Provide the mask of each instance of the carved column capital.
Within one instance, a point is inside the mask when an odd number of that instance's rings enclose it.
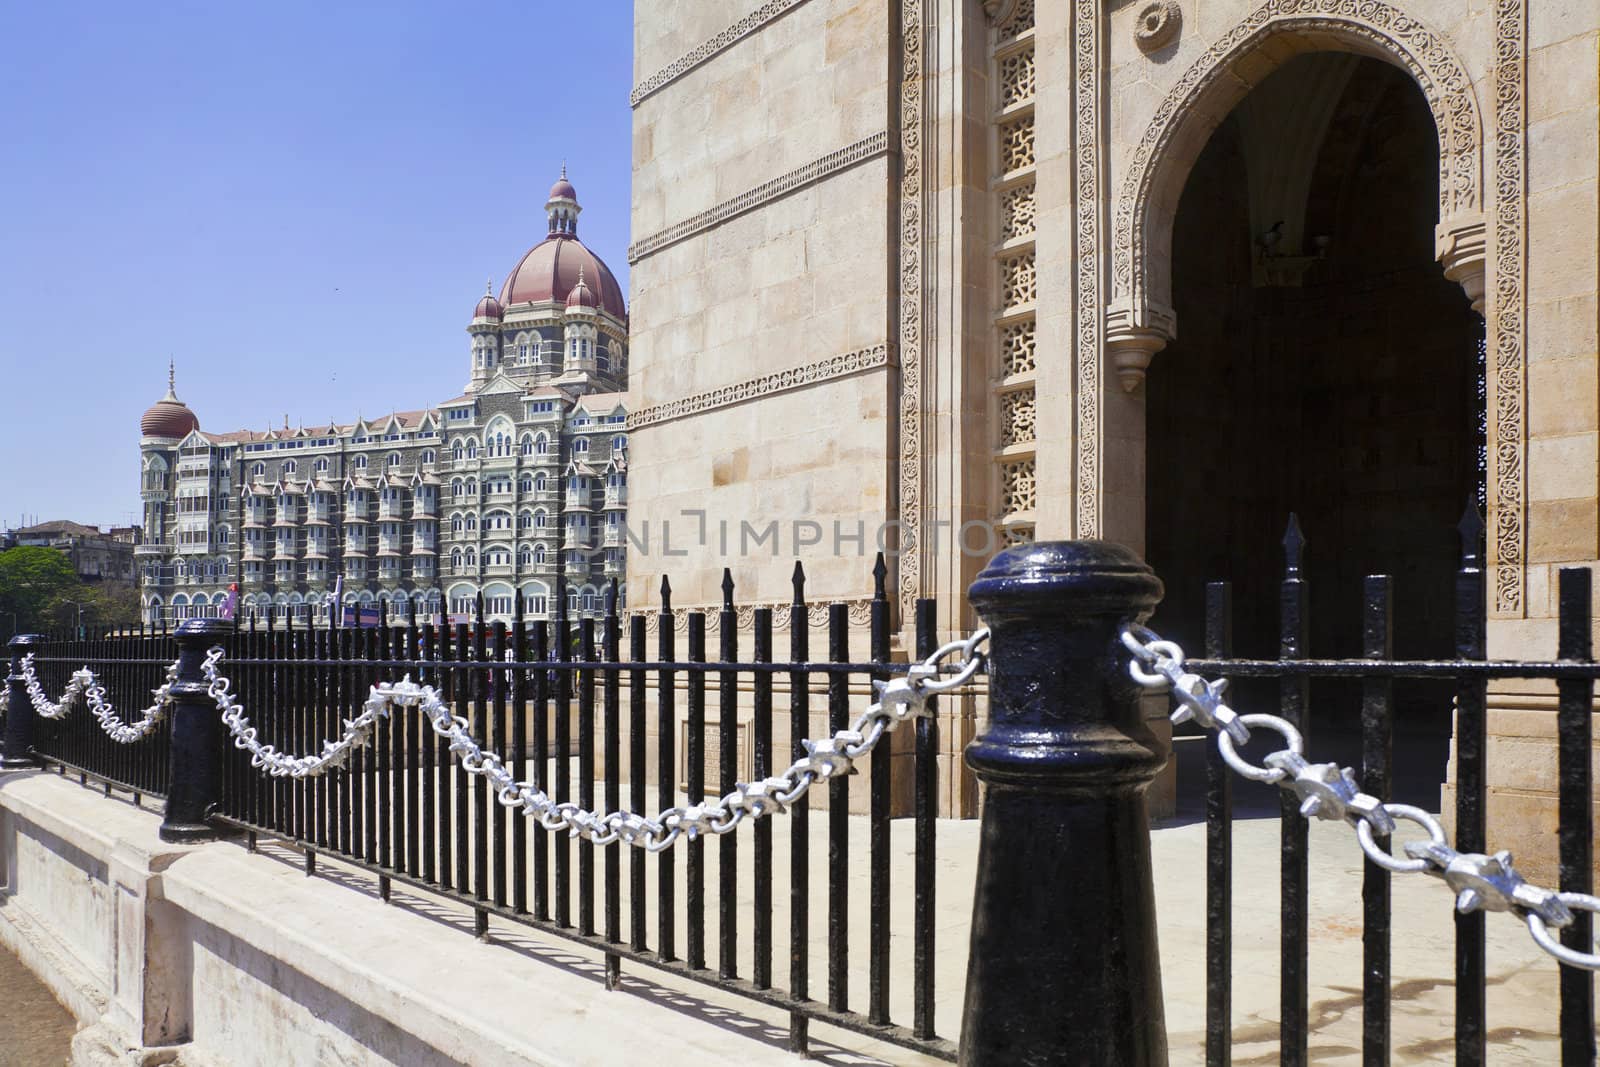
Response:
[[[1436,229],[1436,257],[1443,266],[1446,278],[1460,285],[1468,297],[1474,311],[1481,316],[1485,315],[1487,244],[1486,220],[1480,212],[1466,216],[1458,216],[1440,223]]]
[[[1155,353],[1163,349],[1176,335],[1175,315],[1170,309],[1147,305],[1137,307],[1122,305],[1108,308],[1106,318],[1106,350],[1124,391],[1131,393],[1139,388]]]
[[[994,25],[1003,25],[1011,16],[1015,12],[1017,0],[982,0],[982,5],[987,16]]]

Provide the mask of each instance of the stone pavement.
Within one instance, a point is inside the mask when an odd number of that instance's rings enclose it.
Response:
[[[1362,855],[1352,831],[1340,824],[1311,824],[1310,1001],[1312,1063],[1359,1064],[1360,1032]],[[1453,977],[1452,896],[1443,885],[1421,874],[1393,876],[1393,1061],[1396,1065],[1452,1061]],[[1243,1067],[1278,1063],[1278,819],[1242,818],[1235,822],[1234,1062]],[[1204,825],[1159,826],[1153,833],[1153,859],[1171,1061],[1175,1066],[1204,1062]],[[1533,944],[1522,923],[1506,914],[1488,916],[1490,1061],[1496,1064],[1546,1064],[1556,1060],[1556,965]],[[938,823],[936,1029],[952,1039],[959,1031],[978,828],[976,820]],[[625,962],[625,991],[679,1006],[683,1013],[750,1036],[761,1063],[783,1047],[784,1015],[723,991]],[[891,1017],[910,1020],[912,821],[892,823]],[[863,817],[850,817],[849,1005],[864,1014],[867,989],[867,823]],[[810,985],[813,996],[827,995],[826,820],[812,816]],[[813,1023],[812,1031],[822,1063],[933,1065],[939,1061]],[[782,986],[788,974],[789,819],[777,817],[774,825],[774,979]],[[551,950],[575,957],[591,954],[567,942],[494,919],[492,940],[536,956]],[[752,837],[740,831],[739,974],[750,974]],[[704,849],[707,890],[707,963],[716,968],[718,847],[715,838]],[[677,908],[683,914],[685,848],[676,850]],[[649,865],[650,944],[656,944],[654,862]],[[680,920],[676,936],[679,955],[685,951],[686,928]],[[1555,848],[1554,840],[1525,843],[1522,848]],[[1039,886],[1042,893],[1070,892],[1071,886]],[[623,897],[624,929],[628,906],[625,858]]]
[[[76,1028],[71,1016],[40,981],[7,950],[0,948],[0,1063],[41,1067],[54,1067],[66,1063],[71,1037]]]

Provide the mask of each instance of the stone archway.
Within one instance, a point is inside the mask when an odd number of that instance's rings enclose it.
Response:
[[[1464,67],[1440,35],[1386,3],[1368,0],[1356,6],[1346,0],[1271,0],[1233,27],[1186,70],[1157,108],[1131,158],[1116,201],[1112,224],[1111,300],[1107,309],[1107,346],[1127,388],[1136,385],[1140,356],[1145,362],[1173,336],[1177,326],[1171,306],[1171,230],[1178,200],[1195,160],[1217,126],[1254,87],[1295,54],[1312,51],[1345,51],[1378,59],[1406,70],[1421,90],[1433,116],[1439,140],[1439,216],[1435,244],[1448,276],[1462,285],[1475,309],[1483,313],[1485,258],[1482,128],[1472,84]]]

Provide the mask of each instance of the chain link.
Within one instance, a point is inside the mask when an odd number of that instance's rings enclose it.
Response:
[[[873,681],[878,697],[846,728],[825,739],[801,741],[805,754],[782,772],[752,783],[741,783],[719,799],[669,808],[652,817],[625,811],[589,811],[569,802],[557,802],[543,791],[516,779],[498,754],[485,751],[472,737],[468,720],[456,715],[434,687],[413,683],[408,676],[400,682],[374,684],[360,714],[344,722],[344,733],[314,755],[292,756],[262,741],[231,692],[231,682],[219,672],[223,649],[210,649],[202,666],[208,689],[237,748],[250,752],[252,765],[275,777],[316,777],[342,765],[354,749],[366,743],[377,720],[388,718],[395,708],[420,710],[466,772],[487,778],[501,806],[519,810],[547,830],[563,831],[601,846],[619,841],[657,853],[671,847],[679,838],[732,832],[742,821],[785,812],[815,784],[849,773],[857,760],[869,754],[884,736],[909,719],[926,716],[928,698],[967,682],[983,665],[986,628],[961,641],[950,642],[891,681]],[[960,658],[947,668],[944,662],[957,654]]]
[[[1456,909],[1463,914],[1478,911],[1505,911],[1524,919],[1536,944],[1562,963],[1590,970],[1600,970],[1600,951],[1581,952],[1562,945],[1550,932],[1572,925],[1575,911],[1600,912],[1600,898],[1588,894],[1556,892],[1529,884],[1514,868],[1510,851],[1489,854],[1461,853],[1450,847],[1443,827],[1435,816],[1415,806],[1383,802],[1361,791],[1354,770],[1331,763],[1311,764],[1304,758],[1302,737],[1291,723],[1273,714],[1237,714],[1225,703],[1226,680],[1209,681],[1186,670],[1182,647],[1139,625],[1127,625],[1119,637],[1132,656],[1128,673],[1143,687],[1169,691],[1178,706],[1170,718],[1174,724],[1192,721],[1217,733],[1217,744],[1226,763],[1244,778],[1277,785],[1299,798],[1301,816],[1346,822],[1354,828],[1361,849],[1372,862],[1394,873],[1425,873],[1445,882],[1456,894]],[[1286,747],[1268,754],[1258,766],[1243,759],[1236,750],[1250,739],[1252,727],[1274,731],[1283,737]],[[1401,820],[1422,827],[1428,839],[1404,843],[1405,858],[1396,857],[1377,838],[1393,834]]]
[[[177,660],[167,667],[164,682],[153,690],[154,703],[140,712],[135,720],[126,723],[107,699],[105,691],[95,673],[86,666],[74,672],[59,702],[53,702],[48,699],[36,674],[33,652],[23,656],[21,665],[23,681],[34,710],[40,717],[53,720],[63,720],[75,704],[84,703],[108,737],[118,744],[132,743],[150,735],[165,717],[167,707],[173,702],[169,691],[176,680],[178,665]],[[9,706],[9,690],[1,707]]]

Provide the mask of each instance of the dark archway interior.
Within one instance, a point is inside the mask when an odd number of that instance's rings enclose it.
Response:
[[[1245,102],[1216,130],[1191,172],[1175,219],[1172,290],[1180,335],[1157,357],[1147,379],[1147,553],[1167,589],[1153,625],[1195,650],[1203,646],[1205,582],[1233,581],[1236,654],[1276,656],[1283,531],[1293,511],[1307,539],[1304,574],[1310,585],[1311,654],[1353,657],[1361,652],[1362,583],[1368,573],[1393,575],[1396,656],[1445,658],[1452,650],[1453,574],[1459,560],[1457,523],[1479,484],[1479,350],[1482,322],[1433,258],[1438,198],[1438,148],[1433,120],[1421,92],[1404,73],[1381,62],[1328,53],[1297,57],[1254,92],[1280,94],[1265,105],[1292,120],[1296,90],[1314,81],[1331,94],[1321,105],[1326,127],[1319,141],[1298,146],[1302,158],[1303,220],[1276,230],[1260,213],[1274,190],[1250,187],[1296,170],[1273,159],[1275,129]],[[1449,734],[1450,694],[1435,687],[1402,683],[1396,687],[1399,747],[1417,802],[1436,807]],[[1353,758],[1361,695],[1354,684],[1317,683],[1312,692],[1312,748],[1318,759]],[[1266,711],[1277,701],[1275,685],[1240,688],[1240,701]]]

